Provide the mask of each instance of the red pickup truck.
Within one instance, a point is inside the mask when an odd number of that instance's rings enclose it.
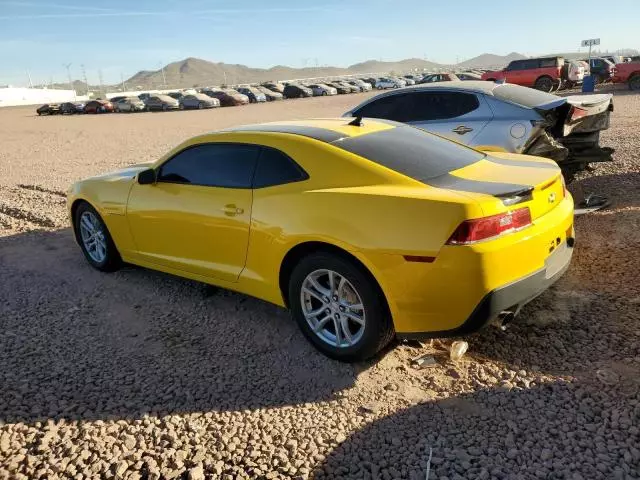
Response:
[[[620,63],[616,65],[616,70],[612,80],[615,83],[627,83],[631,90],[640,90],[640,62],[632,62],[628,63]]]
[[[535,58],[511,61],[506,68],[502,70],[485,72],[482,76],[482,80],[493,81],[504,81],[515,84],[535,88],[547,92],[551,92],[559,87],[562,82],[562,69],[564,65],[564,59],[561,57],[547,57],[543,58]]]

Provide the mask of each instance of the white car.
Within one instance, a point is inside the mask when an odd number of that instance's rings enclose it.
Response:
[[[321,83],[317,84],[314,84],[306,86],[311,89],[313,93],[313,96],[318,96],[337,95],[337,89],[326,85]]]
[[[373,90],[371,84],[363,81],[359,79],[354,79],[349,81],[348,82],[348,83],[357,87],[363,92],[369,91]]]
[[[378,89],[387,89],[398,88],[402,87],[401,83],[394,79],[384,77],[378,79],[375,84],[375,88]]]

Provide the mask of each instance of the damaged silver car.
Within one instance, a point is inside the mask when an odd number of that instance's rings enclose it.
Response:
[[[614,149],[599,146],[600,131],[609,128],[610,115],[613,110],[612,94],[604,94],[561,97],[522,86],[480,81],[465,81],[424,84],[383,93],[367,100],[345,114],[345,117],[367,117],[387,119],[410,124],[478,149],[503,151],[536,155],[553,159],[559,164],[568,181],[577,172],[586,168],[589,163],[611,161]]]

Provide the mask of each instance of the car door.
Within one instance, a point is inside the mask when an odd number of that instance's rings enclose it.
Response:
[[[140,259],[147,262],[230,282],[236,281],[245,264],[248,243],[252,203],[251,183],[260,147],[253,145],[226,143],[207,143],[188,147],[174,155],[156,170],[156,183],[146,185],[134,184],[130,193],[127,209],[128,222]]]
[[[472,144],[473,140],[492,119],[493,114],[483,95],[465,91],[438,89],[433,91],[419,91],[407,95],[408,99],[405,117],[405,122],[415,126],[446,137],[463,144]]]
[[[404,93],[384,96],[367,104],[355,112],[353,115],[376,118],[383,118],[406,123],[449,138],[457,142],[469,145],[494,116],[483,95],[477,93],[442,89],[427,89]]]

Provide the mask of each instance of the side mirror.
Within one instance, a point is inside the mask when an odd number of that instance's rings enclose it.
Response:
[[[142,171],[138,174],[137,181],[140,185],[154,184],[156,181],[156,177],[155,170],[151,169],[147,169]]]

